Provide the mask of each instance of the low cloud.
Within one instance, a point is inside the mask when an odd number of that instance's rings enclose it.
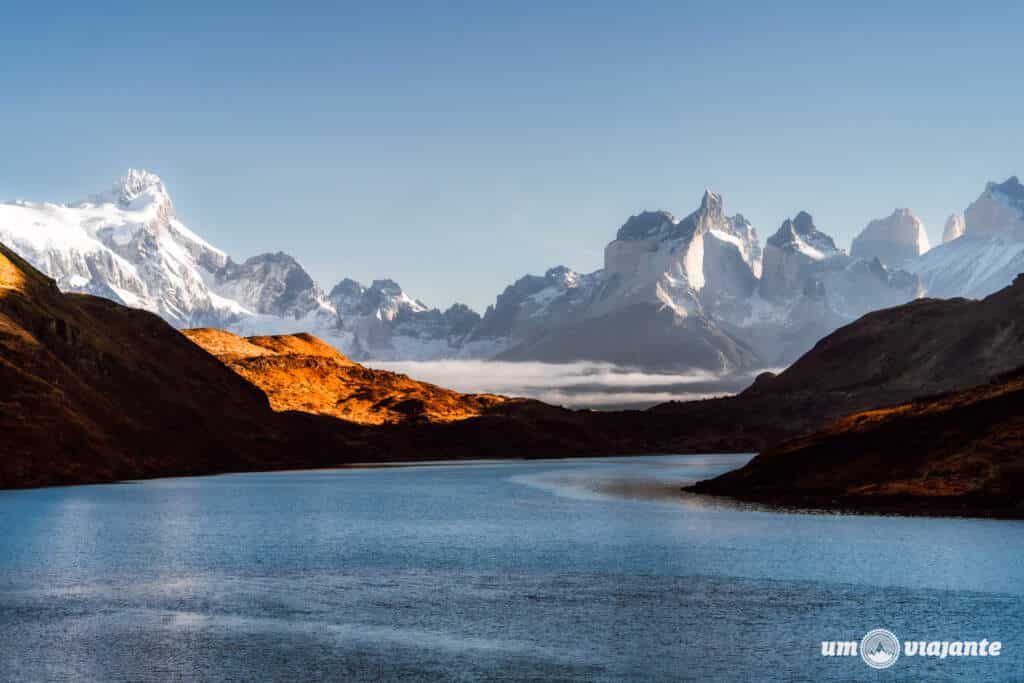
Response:
[[[626,408],[641,408],[673,400],[693,400],[733,394],[749,385],[757,373],[723,375],[707,372],[694,372],[678,374],[652,373],[606,363],[580,362],[557,364],[534,362],[509,362],[470,360],[444,360],[435,361],[370,362],[371,367],[402,373],[414,378],[467,393],[492,393],[533,398],[550,403],[569,407],[603,409]]]

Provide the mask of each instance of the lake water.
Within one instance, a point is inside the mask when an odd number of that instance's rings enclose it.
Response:
[[[742,680],[746,681],[899,680],[1024,681],[1024,522],[772,513],[674,495],[678,485],[738,466],[748,457],[725,455],[452,464],[402,468],[251,474],[0,493],[0,681],[507,680]],[[858,640],[872,628],[888,628],[903,640],[1002,640],[1000,658],[946,660],[902,657],[887,671],[870,670],[859,658],[824,658],[821,640]]]

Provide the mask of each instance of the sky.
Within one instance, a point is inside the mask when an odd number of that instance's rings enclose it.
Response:
[[[682,216],[695,209],[706,186],[723,194],[727,213],[743,212],[766,238],[785,218],[805,209],[844,247],[868,221],[907,206],[921,215],[935,244],[948,214],[963,210],[989,182],[1024,173],[1024,90],[1020,87],[1023,5],[929,2],[518,2],[514,3],[122,2],[6,3],[0,10],[0,198],[72,202],[109,186],[131,166],[161,174],[183,222],[238,260],[266,251],[293,254],[327,290],[341,278],[393,278],[415,297],[442,308],[457,300],[481,310],[514,279],[561,264],[586,272],[601,267],[604,247],[628,215],[662,207]]]

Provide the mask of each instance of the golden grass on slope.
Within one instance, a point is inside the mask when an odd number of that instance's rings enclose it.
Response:
[[[224,331],[202,328],[183,331],[187,337],[217,357],[230,368],[264,391],[275,411],[298,411],[331,416],[357,423],[375,425],[408,422],[452,422],[480,416],[510,399],[492,394],[464,394],[412,379],[405,375],[367,368],[352,361],[324,342],[309,334],[251,337],[246,339]]]
[[[225,361],[271,354],[272,351],[252,343],[242,337],[216,329],[208,328],[196,328],[183,331],[185,336],[211,354]]]
[[[33,268],[19,256],[0,244],[0,289],[8,289],[20,291],[25,291],[30,285],[34,285],[54,288],[51,280]]]

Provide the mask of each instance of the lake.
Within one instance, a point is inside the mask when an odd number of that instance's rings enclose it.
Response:
[[[423,466],[229,475],[0,493],[0,681],[481,680],[620,681],[1024,680],[1024,522],[780,513],[678,494],[679,485],[740,466],[749,455],[711,455],[439,464]],[[903,656],[886,672],[869,668],[859,657],[822,657],[821,641],[856,641],[873,628],[886,628],[905,640],[1001,640],[1000,657],[944,659]]]

